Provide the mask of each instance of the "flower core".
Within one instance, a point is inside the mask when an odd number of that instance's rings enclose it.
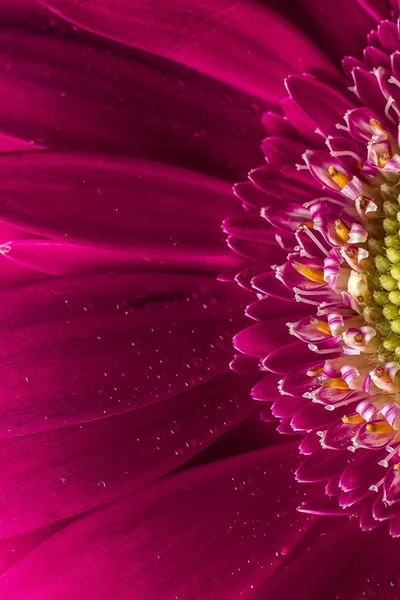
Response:
[[[225,225],[233,249],[255,262],[235,277],[240,284],[257,290],[259,300],[248,308],[248,315],[259,322],[236,336],[235,345],[242,353],[261,358],[261,371],[270,372],[253,390],[255,399],[267,401],[271,398],[271,373],[279,375],[278,388],[280,396],[273,401],[272,414],[280,419],[279,431],[305,433],[299,451],[306,456],[296,472],[298,481],[318,483],[318,491],[299,509],[311,513],[328,514],[340,508],[352,515],[357,514],[363,529],[371,529],[389,518],[391,535],[400,535],[400,142],[397,138],[400,112],[400,80],[393,75],[400,70],[400,51],[391,55],[393,70],[355,66],[350,70],[355,87],[330,84],[310,75],[292,76],[287,81],[289,97],[282,101],[283,117],[270,112],[264,119],[269,136],[262,142],[268,165],[251,171],[248,183],[237,184],[235,191],[246,209],[267,225],[263,239],[261,225],[250,219],[240,227],[232,228],[232,221]],[[235,236],[249,240],[247,246],[236,241]],[[257,252],[263,248],[266,256],[257,260]],[[355,103],[350,99],[349,88],[358,98]],[[288,337],[283,325],[298,341]],[[275,283],[267,265],[274,271]]]
[[[368,139],[366,145],[366,161],[353,150],[335,151],[334,155],[340,158],[333,163],[311,151],[305,151],[303,158],[310,171],[323,185],[335,192],[335,197],[319,198],[302,205],[310,213],[306,221],[297,226],[298,245],[283,265],[274,268],[277,278],[287,287],[294,290],[297,300],[315,308],[315,315],[288,323],[290,333],[306,343],[316,355],[316,364],[305,370],[309,385],[303,396],[331,411],[343,411],[335,445],[330,439],[331,429],[319,431],[321,447],[336,447],[337,443],[353,452],[358,448],[380,448],[388,446],[384,465],[396,454],[400,442],[400,180],[399,176],[400,164],[399,146],[390,132],[373,116],[367,121],[359,116],[357,126]],[[352,115],[351,111],[344,117],[348,121]],[[398,462],[391,466],[396,470]]]

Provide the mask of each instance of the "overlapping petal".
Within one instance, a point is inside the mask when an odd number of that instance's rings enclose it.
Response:
[[[231,337],[244,318],[238,309],[248,296],[245,292],[217,282],[211,277],[176,275],[169,273],[151,274],[117,273],[48,280],[42,284],[3,293],[0,325],[4,341],[1,365],[2,377],[7,383],[3,391],[1,410],[2,438],[55,428],[100,418],[156,403],[184,392],[226,373],[232,356]]]
[[[0,31],[0,78],[2,93],[0,112],[0,131],[40,146],[132,155],[173,163],[224,176],[230,181],[241,176],[262,157],[258,149],[262,129],[260,118],[264,104],[249,96],[172,62],[120,47],[108,47],[92,37],[89,41],[71,32],[63,33],[58,26],[45,31],[39,24],[28,28],[4,25],[2,20]]]
[[[322,3],[318,0],[292,0],[288,2],[281,2],[277,0],[263,0],[263,2],[285,17],[289,21],[306,33],[322,50],[338,64],[347,54],[358,55],[365,44],[366,36],[381,18],[391,18],[391,2],[397,2],[397,0],[338,0]],[[382,17],[377,18],[378,14]]]
[[[274,103],[278,102],[283,90],[282,83],[288,72],[300,72],[312,69],[323,70],[336,75],[335,69],[330,62],[303,34],[274,12],[253,0],[245,0],[239,3],[229,0],[219,0],[211,4],[202,0],[181,0],[172,6],[161,2],[137,2],[133,0],[92,0],[83,2],[79,0],[42,0],[43,4],[74,23],[96,33],[163,56],[186,65],[226,83]]]
[[[111,596],[116,600],[134,597],[161,599],[179,597],[220,598],[249,597],[287,561],[315,522],[314,517],[293,513],[293,509],[303,491],[291,483],[292,471],[296,462],[293,444],[289,443],[190,470],[169,478],[136,494],[129,495],[81,519],[46,542],[6,575],[0,584],[3,600],[40,596],[41,600],[53,599],[62,593],[65,597],[106,599]]]
[[[229,184],[205,175],[160,163],[122,157],[42,151],[0,155],[1,182],[0,187],[0,220],[34,234],[65,242],[97,246],[104,249],[127,250],[146,257],[157,256],[164,258],[182,256],[228,254],[220,226],[223,217],[235,210]]]
[[[11,537],[0,541],[0,575],[2,575],[14,565],[22,559],[32,550],[72,521],[72,519],[66,519],[63,521],[59,521],[35,530],[16,536]]]
[[[114,500],[147,484],[180,466],[213,443],[258,409],[257,405],[250,397],[250,388],[254,378],[239,378],[233,374],[228,374],[158,404],[91,422],[0,441],[0,454],[2,462],[13,467],[3,468],[0,475],[1,497],[0,538],[14,536],[65,518],[79,514]]]
[[[296,597],[300,600],[319,600],[323,597],[327,600],[334,600],[338,598],[358,598],[369,597],[375,600],[394,600],[398,599],[399,575],[397,559],[398,541],[390,538],[384,529],[379,529],[367,533],[359,531],[355,522],[339,527],[328,536],[323,536],[287,568],[282,570],[275,579],[251,596],[251,600],[275,600],[290,597],[295,585]]]

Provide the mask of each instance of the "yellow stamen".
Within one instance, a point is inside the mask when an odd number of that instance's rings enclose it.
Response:
[[[370,209],[368,213],[368,219],[374,219],[378,217],[377,207],[374,201],[370,197],[364,196],[358,196],[355,201],[355,205],[357,210],[362,217],[366,217],[368,208]]]
[[[361,333],[357,333],[356,335],[355,333],[354,339],[355,343],[360,344],[364,344],[365,340],[364,341],[364,337]]]
[[[342,418],[343,423],[350,424],[360,424],[365,422],[365,420],[357,413],[349,416],[345,415]]]
[[[345,254],[348,256],[349,260],[350,260],[356,264],[358,264],[358,251],[354,248],[350,247],[346,247],[344,250]]]
[[[371,128],[374,134],[377,133],[381,133],[384,131],[385,131],[381,124],[380,125],[379,121],[374,118],[371,118],[369,122]]]
[[[386,152],[383,152],[379,155],[378,162],[379,167],[381,168],[385,167],[388,162],[390,161],[391,157],[390,153],[388,151],[384,151]]]
[[[309,377],[318,377],[322,375],[323,371],[323,367],[316,369],[307,371],[306,374]]]
[[[332,378],[322,379],[320,384],[324,386],[324,387],[328,387],[332,389],[344,390],[348,390],[350,388],[347,384],[342,378],[338,377],[336,378]]]
[[[340,172],[332,165],[331,164],[328,168],[328,173],[331,178],[341,189],[345,187],[351,180],[352,178]]]
[[[323,284],[325,283],[323,271],[317,269],[301,263],[293,261],[292,264],[296,271],[308,279],[314,282]]]
[[[382,421],[378,423],[369,423],[366,427],[367,431],[374,433],[380,434],[389,433],[393,431],[392,427],[385,421]]]
[[[389,383],[393,382],[392,381],[390,377],[382,367],[377,367],[375,370],[375,376],[382,380],[383,381]]]
[[[331,336],[332,334],[329,325],[325,322],[315,318],[310,318],[310,322],[312,326],[322,333],[327,334],[325,335]]]
[[[341,220],[337,219],[335,222],[335,229],[336,233],[339,238],[343,243],[347,243],[349,239],[349,230]]]
[[[308,221],[304,223],[303,222],[303,226],[309,229],[313,229],[314,227],[314,222],[312,221]]]
[[[362,212],[365,213],[366,209],[367,209],[370,202],[370,200],[368,197],[364,196],[362,196],[359,200],[359,207]]]
[[[400,472],[400,462],[393,465],[393,467],[394,471],[398,472],[399,470]]]

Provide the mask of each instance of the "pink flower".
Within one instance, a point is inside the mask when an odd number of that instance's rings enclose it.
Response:
[[[399,166],[397,150],[397,2],[342,0],[333,2],[185,1],[174,3],[126,0],[45,0],[43,10],[29,0],[17,0],[1,7],[2,63],[0,219],[2,286],[2,367],[0,507],[2,577],[0,591],[5,600],[237,599],[278,599],[397,598],[400,581],[397,557],[399,541],[378,525],[386,520],[394,537],[400,531],[397,421],[396,302],[385,297],[396,290],[396,188]],[[268,135],[262,146],[268,165],[255,169],[234,189],[247,211],[234,204],[229,185],[258,163],[259,113],[266,110],[262,119]],[[364,63],[359,60],[364,37],[381,20],[377,31],[370,33]],[[342,55],[355,53],[358,58],[345,58],[346,79],[337,68]],[[256,420],[261,405],[250,398],[250,387],[255,400],[272,402],[260,411],[266,426]],[[279,432],[296,435],[289,441],[274,434],[277,419]],[[231,338],[241,352],[228,367],[232,357]],[[74,25],[55,19],[49,8]]]

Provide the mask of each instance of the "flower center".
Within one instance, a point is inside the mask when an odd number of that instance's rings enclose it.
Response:
[[[296,472],[297,481],[326,483],[299,509],[314,514],[325,514],[338,506],[359,518],[362,529],[373,528],[377,521],[390,519],[390,534],[400,536],[400,132],[400,62],[394,62],[394,54],[383,58],[384,43],[376,33],[382,47],[373,60],[369,56],[363,66],[349,58],[344,61],[346,75],[353,77],[354,85],[342,91],[340,84],[329,84],[310,74],[289,76],[285,82],[289,95],[282,103],[283,116],[268,112],[264,120],[269,136],[262,142],[268,166],[251,170],[248,181],[235,185],[235,192],[249,213],[240,230],[231,231],[230,247],[254,263],[237,274],[237,282],[262,294],[247,310],[248,316],[258,322],[234,337],[235,348],[249,356],[244,368],[252,372],[254,358],[262,357],[261,370],[283,376],[277,383],[280,395],[272,400],[271,414],[280,419],[278,431],[304,433],[299,448],[304,457]],[[252,389],[254,399],[269,401],[272,378],[269,373]],[[270,267],[287,289],[283,290],[266,269],[284,253],[285,263]],[[285,322],[291,334],[308,344],[308,349],[293,339],[288,342]],[[276,229],[276,247],[271,246],[271,226]],[[253,242],[246,247],[234,239],[235,232],[239,238]],[[349,91],[354,91],[358,98],[355,104],[349,98]],[[269,416],[269,409],[263,409],[260,417]],[[393,35],[398,36],[398,29],[393,23]],[[305,151],[307,140],[314,148]],[[242,369],[239,359],[234,368]],[[269,222],[260,225],[259,217]]]
[[[390,451],[400,443],[400,165],[399,147],[392,136],[375,118],[358,125],[370,133],[367,145],[367,160],[364,165],[362,158],[353,152],[335,152],[337,159],[320,157],[321,152],[307,151],[303,156],[309,170],[322,184],[335,192],[335,197],[321,198],[303,205],[311,217],[300,225],[296,236],[300,245],[288,257],[288,262],[276,269],[276,275],[287,287],[294,289],[297,300],[315,307],[315,315],[288,324],[291,333],[307,343],[316,354],[316,364],[305,372],[311,383],[304,396],[332,411],[337,409],[343,425],[353,431],[347,448],[354,451],[358,447],[378,448],[391,443]]]

